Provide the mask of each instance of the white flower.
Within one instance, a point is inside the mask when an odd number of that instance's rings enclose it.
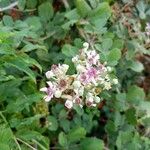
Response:
[[[80,81],[76,80],[78,81],[74,81],[73,83],[73,87],[76,89],[78,89],[81,85]]]
[[[107,69],[108,72],[111,72],[112,70],[112,68],[108,66]]]
[[[83,48],[84,46],[83,51],[85,54],[86,52],[87,51],[89,47],[89,43],[85,42],[84,44],[83,42]]]
[[[60,98],[62,94],[62,90],[61,92],[59,89],[55,91],[54,95],[56,98]]]
[[[85,71],[85,67],[82,65],[79,64],[76,66],[76,70],[79,72],[84,72]]]
[[[65,105],[68,109],[71,109],[73,106],[73,102],[70,100],[66,100]]]
[[[110,79],[108,73],[105,77],[106,80],[109,81],[110,81]]]
[[[79,96],[83,96],[84,92],[84,88],[85,87],[81,86],[78,91]]]
[[[109,82],[104,82],[104,89],[108,90],[111,89],[111,83]]]
[[[113,83],[116,84],[118,84],[118,79],[113,79]]]
[[[72,62],[74,63],[78,62],[78,55],[72,58]]]
[[[94,100],[97,104],[98,103],[102,100],[97,96],[95,96]]]
[[[48,79],[52,78],[54,75],[55,74],[51,71],[47,71],[45,74],[47,78]]]
[[[48,90],[46,89],[48,88],[44,87],[40,89],[40,91],[45,92]]]
[[[69,68],[69,65],[65,64],[64,64],[61,66],[64,73],[66,73]]]
[[[83,47],[88,49],[89,47],[89,43],[85,42],[83,43]]]

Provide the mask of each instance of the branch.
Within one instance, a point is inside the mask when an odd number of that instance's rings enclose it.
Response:
[[[10,5],[3,8],[0,8],[0,12],[5,11],[11,9],[16,6],[18,5],[18,1],[15,2],[10,4]]]

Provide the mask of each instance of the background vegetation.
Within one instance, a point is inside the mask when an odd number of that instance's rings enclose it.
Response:
[[[150,61],[149,57],[150,53],[150,38],[145,33],[145,28],[146,24],[150,19],[150,2],[145,0],[48,0],[20,0],[15,3],[11,0],[0,0],[0,101],[0,150],[47,150],[51,149],[74,150],[115,150],[150,150],[150,96],[149,92],[150,80],[149,74],[150,70]],[[74,67],[71,61],[71,57],[75,55],[82,46],[85,41],[90,43],[91,48],[95,48],[99,52],[102,62],[107,61],[109,65],[113,67],[113,71],[119,79],[119,85],[114,89],[103,94],[103,101],[99,104],[98,108],[90,108],[86,107],[82,110],[67,110],[63,104],[53,101],[48,104],[42,100],[43,96],[39,89],[45,85],[45,77],[44,73],[48,70],[52,64],[61,63],[65,63],[71,65],[70,74],[74,73]],[[11,8],[11,4],[16,4]]]

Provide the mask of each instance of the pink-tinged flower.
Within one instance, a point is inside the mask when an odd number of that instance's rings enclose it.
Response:
[[[89,69],[88,67],[87,74],[89,79],[94,78],[96,78],[98,74],[98,73],[96,69],[97,68],[91,67]]]
[[[81,83],[85,85],[86,84],[89,82],[88,77],[89,76],[85,73],[81,73],[80,75],[80,79]]]
[[[56,76],[58,77],[56,78],[61,78],[62,76],[66,76],[65,75],[68,70],[69,66],[66,64],[59,65],[61,64],[57,65],[52,65],[51,70],[52,73]]]
[[[147,23],[145,29],[147,35],[150,36],[150,23]]]
[[[73,102],[70,100],[66,100],[65,105],[68,109],[71,109],[73,106]]]
[[[51,83],[53,82],[46,82],[48,83],[48,87],[41,88],[40,91],[45,92],[47,94],[44,98],[46,102],[48,102],[53,98],[55,91],[55,86]]]
[[[67,80],[63,79],[60,79],[58,82],[58,88],[63,91],[66,90],[68,85]]]
[[[97,69],[100,74],[102,74],[106,72],[107,70],[107,68],[102,64],[98,64]]]
[[[96,52],[95,50],[90,50],[92,51],[87,51],[87,57],[89,64],[94,65],[96,65],[97,64],[99,60],[99,56]]]

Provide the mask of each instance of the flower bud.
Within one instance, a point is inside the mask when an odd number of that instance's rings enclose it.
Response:
[[[54,75],[55,74],[51,71],[47,71],[45,74],[48,79],[52,78]]]
[[[113,83],[116,84],[118,84],[118,79],[113,79]]]
[[[89,48],[89,43],[85,42],[84,44],[83,42],[83,47],[87,49]]]
[[[81,85],[80,81],[74,81],[73,83],[73,87],[76,89],[80,87]]]
[[[68,109],[71,109],[73,106],[73,102],[70,100],[66,100],[65,105]]]
[[[94,100],[97,104],[98,103],[102,100],[97,96],[94,98]]]
[[[107,69],[108,72],[111,72],[112,70],[112,68],[108,66]]]
[[[56,90],[55,94],[53,95],[57,98],[60,98],[62,94],[63,93],[59,90]]]

